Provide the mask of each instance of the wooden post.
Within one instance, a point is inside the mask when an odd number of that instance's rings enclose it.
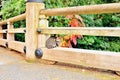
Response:
[[[45,48],[46,46],[46,41],[49,37],[49,35],[45,34],[39,34],[38,37],[38,45],[39,43],[38,47],[41,48]],[[40,15],[39,27],[42,28],[48,28],[48,21],[46,16],[44,15]]]
[[[44,9],[44,4],[43,3],[33,2],[27,2],[26,7],[26,39],[25,37],[26,45],[26,60],[29,61],[36,61],[35,51],[38,47],[38,36],[37,29],[39,25],[39,13],[41,9]]]
[[[7,22],[8,26],[7,24],[7,39],[8,45],[10,41],[14,41],[14,33],[8,33],[8,29],[9,30],[14,28],[13,23],[14,22]],[[8,46],[9,48],[9,45]]]
[[[3,34],[1,32],[0,37],[1,40],[3,38]],[[0,30],[2,30],[2,26],[0,24]]]

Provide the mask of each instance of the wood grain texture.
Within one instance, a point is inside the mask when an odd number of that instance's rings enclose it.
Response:
[[[111,3],[109,4],[99,4],[95,5],[81,6],[71,7],[61,8],[49,9],[41,10],[40,13],[41,14],[49,16],[65,15],[69,15],[72,14],[70,15],[79,14],[95,14],[110,13],[119,13],[120,11],[120,3]]]
[[[10,18],[6,21],[10,22],[14,22],[18,21],[23,20],[26,18],[26,13],[23,13],[23,14]]]
[[[8,22],[15,22],[20,20],[24,20],[26,16],[26,13],[23,13],[23,14],[10,18],[6,20],[0,21],[0,25],[8,24],[6,23]]]
[[[110,27],[112,28],[108,27],[51,27],[47,28],[39,28],[41,29],[41,33],[46,34],[74,34],[87,35],[102,36],[120,36],[120,28],[116,27]]]
[[[8,45],[10,49],[12,49],[22,53],[24,53],[24,49],[25,43],[23,42],[13,41],[9,41]]]
[[[89,50],[81,49],[65,48],[58,48],[50,49],[42,48],[43,54],[43,55],[42,59],[51,60],[61,62],[73,64],[80,65],[88,67],[99,68],[103,69],[107,69],[111,70],[120,71],[120,52],[113,52],[105,51]]]
[[[26,4],[26,39],[25,37],[26,45],[26,60],[31,61],[36,61],[35,51],[38,47],[38,36],[37,29],[39,26],[39,11],[42,9],[44,9],[44,4],[42,3],[37,3],[31,2],[33,3],[29,2]]]
[[[9,28],[8,33],[25,33],[24,29],[25,30],[27,29],[23,28],[17,28],[15,29],[10,29]]]

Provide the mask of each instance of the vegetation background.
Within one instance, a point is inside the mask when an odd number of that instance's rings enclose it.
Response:
[[[98,50],[104,50],[111,51],[120,52],[120,37],[112,37],[90,36],[83,36],[85,37],[81,39],[77,39],[77,48],[89,49]],[[83,18],[86,25],[88,27],[120,27],[120,13],[114,13],[112,14],[102,14],[86,15],[79,15]],[[120,0],[44,0],[45,5],[46,3],[46,8],[58,8],[76,6],[90,5],[97,4],[114,3],[120,2]],[[25,6],[26,0],[2,0],[2,9],[1,7],[0,13],[2,16],[1,20],[7,19],[11,17],[16,16],[25,12]],[[70,26],[68,25],[69,20],[64,17],[66,16],[52,16],[50,17],[49,18],[49,26],[56,27]],[[19,21],[14,23],[15,28],[21,27],[25,27],[25,21]],[[16,40],[21,41],[25,41],[24,36],[25,38],[24,34],[16,34],[15,36]]]

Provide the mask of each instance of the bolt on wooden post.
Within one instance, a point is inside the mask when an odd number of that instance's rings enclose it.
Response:
[[[39,18],[40,10],[45,8],[44,3],[39,3],[38,1],[34,2],[32,1],[34,0],[28,0],[28,2],[26,4],[26,39],[25,37],[26,45],[26,60],[29,61],[34,61],[32,62],[36,61],[35,51],[38,47],[38,36],[37,29],[39,25]]]

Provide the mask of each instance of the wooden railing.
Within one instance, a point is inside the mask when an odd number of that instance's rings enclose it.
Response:
[[[49,9],[45,9],[45,7],[44,3],[40,3],[28,2],[26,5],[26,13],[9,19],[4,21],[1,21],[0,24],[0,45],[5,46],[9,47],[8,48],[16,50],[20,52],[25,53],[26,51],[26,60],[31,61],[35,61],[38,59],[37,58],[61,62],[74,64],[81,65],[89,67],[93,67],[97,68],[108,69],[118,71],[120,71],[120,52],[99,51],[95,50],[74,49],[72,48],[59,48],[47,49],[45,44],[47,39],[50,34],[78,34],[85,35],[104,36],[113,36],[120,37],[120,28],[114,28],[106,27],[108,28],[100,27],[88,27],[80,28],[62,27],[63,28],[50,27],[48,26],[48,22],[47,17],[50,16],[74,14],[93,14],[112,13],[116,13],[120,12],[120,3],[105,4],[95,5],[86,6],[70,7],[65,8]],[[26,28],[27,29],[23,28],[14,29],[13,24],[16,20],[17,21],[25,19],[26,16]],[[25,43],[16,41],[14,39],[14,33],[25,33]],[[3,25],[6,24],[8,25],[8,28],[4,30],[2,30],[2,25]],[[7,33],[7,39],[3,39],[3,33]],[[39,33],[37,32],[39,29]]]
[[[21,15],[8,19],[4,21],[1,21],[0,24],[0,45],[7,47],[11,49],[13,49],[20,52],[24,53],[23,47],[24,48],[25,44],[26,43],[22,42],[15,41],[15,37],[14,34],[17,33],[26,33],[24,32],[25,28],[19,28],[15,29],[13,25],[13,23],[17,21],[24,20],[25,18],[25,14],[21,14]],[[7,39],[3,39],[3,34],[6,33],[7,35]],[[7,24],[7,29],[2,29],[2,26],[5,25]]]
[[[74,64],[81,65],[89,67],[93,67],[97,68],[108,69],[118,71],[120,71],[120,52],[112,52],[106,51],[88,50],[82,49],[64,48],[56,48],[52,49],[42,48],[45,47],[44,44],[46,40],[45,37],[47,37],[48,34],[79,34],[84,35],[101,36],[109,36],[120,37],[120,28],[114,27],[115,28],[105,27],[77,27],[79,28],[73,27],[75,28],[67,27],[48,27],[44,25],[43,26],[39,26],[39,30],[41,30],[41,34],[38,35],[41,37],[38,38],[40,39],[38,43],[39,45],[43,45],[41,46],[37,46],[42,49],[43,53],[43,55],[42,59],[53,60],[53,61],[57,61],[61,62]],[[96,5],[84,6],[70,7],[64,8],[48,9],[40,10],[40,15],[53,16],[66,15],[73,14],[71,15],[80,14],[94,14],[111,13],[115,13],[120,12],[120,3],[113,3],[111,4],[104,4]],[[40,35],[44,36],[42,37]],[[45,24],[44,22],[43,24]],[[41,23],[40,25],[42,25]],[[46,25],[48,25],[47,23]],[[46,35],[43,35],[44,34]]]
[[[41,14],[49,16],[53,16],[64,15],[73,14],[71,15],[78,14],[98,14],[107,13],[111,13],[120,12],[120,5],[119,7],[120,3],[112,3],[110,4],[101,4],[95,5],[81,6],[72,7],[62,8],[49,9],[41,10],[40,13]]]

